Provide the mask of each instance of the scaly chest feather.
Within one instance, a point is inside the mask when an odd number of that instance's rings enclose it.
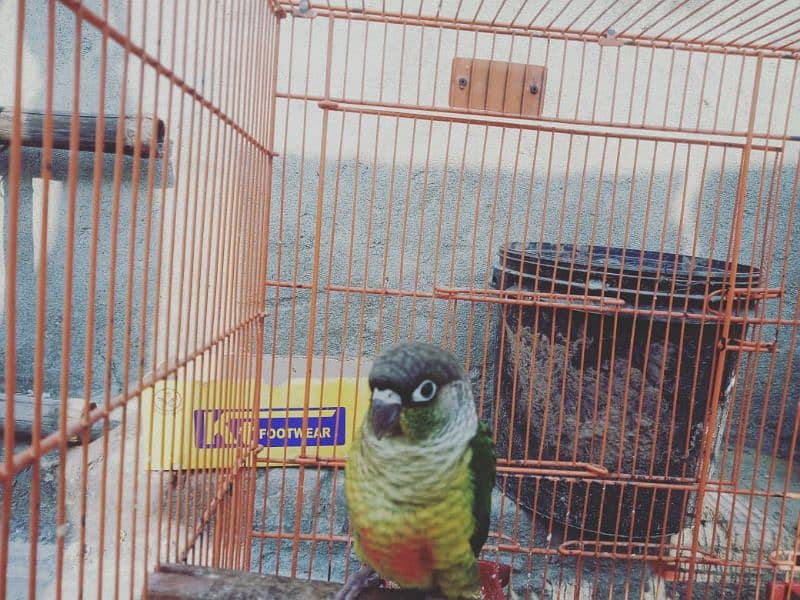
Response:
[[[355,528],[360,558],[383,576],[403,587],[426,589],[432,587],[434,575],[433,568],[433,548],[430,540],[426,536],[407,529],[392,538],[389,544],[379,530],[367,527]]]
[[[418,483],[412,475],[403,477],[396,468],[383,472],[350,468],[346,481],[347,496],[359,558],[385,577],[405,588],[428,588],[442,584],[441,578],[453,575],[447,572],[456,569],[463,570],[464,559],[469,559],[469,540],[474,528],[472,509],[473,499],[469,469],[469,451],[463,456],[444,477],[440,476],[434,485],[423,477]],[[472,573],[464,573],[464,577],[473,577]]]

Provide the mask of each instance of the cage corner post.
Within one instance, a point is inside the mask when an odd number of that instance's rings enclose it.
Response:
[[[263,192],[257,196],[256,202],[265,202],[260,226],[256,231],[255,244],[259,247],[258,262],[255,269],[256,277],[252,293],[256,299],[254,309],[258,315],[256,322],[257,330],[255,343],[252,350],[256,355],[252,404],[253,436],[250,461],[249,496],[247,504],[247,519],[245,547],[244,569],[249,572],[252,568],[252,549],[255,530],[254,522],[259,462],[258,456],[260,448],[259,429],[263,379],[264,332],[265,323],[266,285],[268,264],[269,232],[273,194],[272,189],[274,178],[275,135],[278,65],[281,26],[285,14],[278,3],[270,2],[268,6],[270,28],[268,34],[272,36],[271,48],[268,40],[266,51],[267,55],[266,66],[268,70],[265,79],[265,108],[266,115],[264,123],[267,146],[266,160],[267,168]]]
[[[688,568],[686,597],[693,597],[698,555],[700,551],[700,536],[703,511],[703,503],[709,481],[709,470],[711,466],[714,434],[716,423],[719,398],[723,390],[726,357],[728,352],[728,340],[731,330],[733,311],[736,295],[737,258],[740,254],[750,159],[754,137],[763,62],[763,55],[758,53],[754,69],[753,84],[745,142],[743,146],[737,181],[733,223],[731,227],[730,264],[727,289],[724,296],[724,313],[722,322],[721,343],[716,357],[706,426],[700,466],[695,512],[691,538],[691,552]]]
[[[315,346],[316,320],[319,295],[319,288],[322,232],[324,208],[325,177],[329,112],[328,108],[320,107],[322,111],[322,120],[320,146],[320,159],[315,212],[313,259],[310,287],[308,333],[306,353],[301,430],[308,430],[312,375]],[[291,577],[296,578],[300,546],[299,541],[302,519],[302,511],[305,469],[302,459],[306,458],[307,444],[307,437],[302,435],[300,443],[296,505],[297,509],[295,514],[294,527],[295,540],[292,546]],[[333,43],[333,19],[329,17],[328,22],[325,64],[325,98],[330,95],[332,49]]]

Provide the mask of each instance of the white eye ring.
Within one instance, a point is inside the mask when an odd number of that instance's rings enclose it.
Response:
[[[426,379],[420,383],[420,384],[414,391],[412,395],[412,400],[416,403],[429,402],[435,397],[437,390],[437,386],[433,381]]]

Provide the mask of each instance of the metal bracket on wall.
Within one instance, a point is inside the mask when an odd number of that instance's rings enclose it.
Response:
[[[721,318],[724,316],[722,312],[711,307],[711,299],[716,298],[723,298],[727,293],[731,293],[739,309],[743,303],[747,306],[751,306],[760,301],[782,298],[784,292],[783,288],[752,288],[742,287],[738,288],[717,290],[706,297],[706,312]],[[769,342],[732,338],[720,339],[718,349],[741,352],[762,352],[773,353],[777,351],[778,346],[776,330],[774,341]],[[756,318],[754,324],[759,323]]]
[[[741,339],[730,338],[721,340],[720,339],[719,348],[730,351],[743,352],[762,352],[773,353],[777,351],[777,341],[769,342],[754,341]]]
[[[302,18],[313,18],[316,16],[316,12],[311,6],[310,0],[300,0],[297,7],[293,9],[291,14],[295,17]]]
[[[616,46],[618,47],[623,45],[622,41],[616,37],[617,35],[616,31],[612,28],[608,28],[605,32],[603,36],[598,39],[597,43],[602,46]]]

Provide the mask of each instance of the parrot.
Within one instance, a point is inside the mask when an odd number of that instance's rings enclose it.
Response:
[[[403,342],[390,348],[375,358],[368,379],[371,395],[369,409],[348,451],[345,467],[345,495],[352,531],[354,550],[363,566],[351,575],[336,595],[336,600],[354,600],[365,589],[383,577],[402,589],[417,590],[429,598],[442,597],[450,599],[481,598],[478,557],[488,535],[496,467],[495,447],[489,427],[478,419],[471,387],[454,355],[435,345],[417,342]]]

